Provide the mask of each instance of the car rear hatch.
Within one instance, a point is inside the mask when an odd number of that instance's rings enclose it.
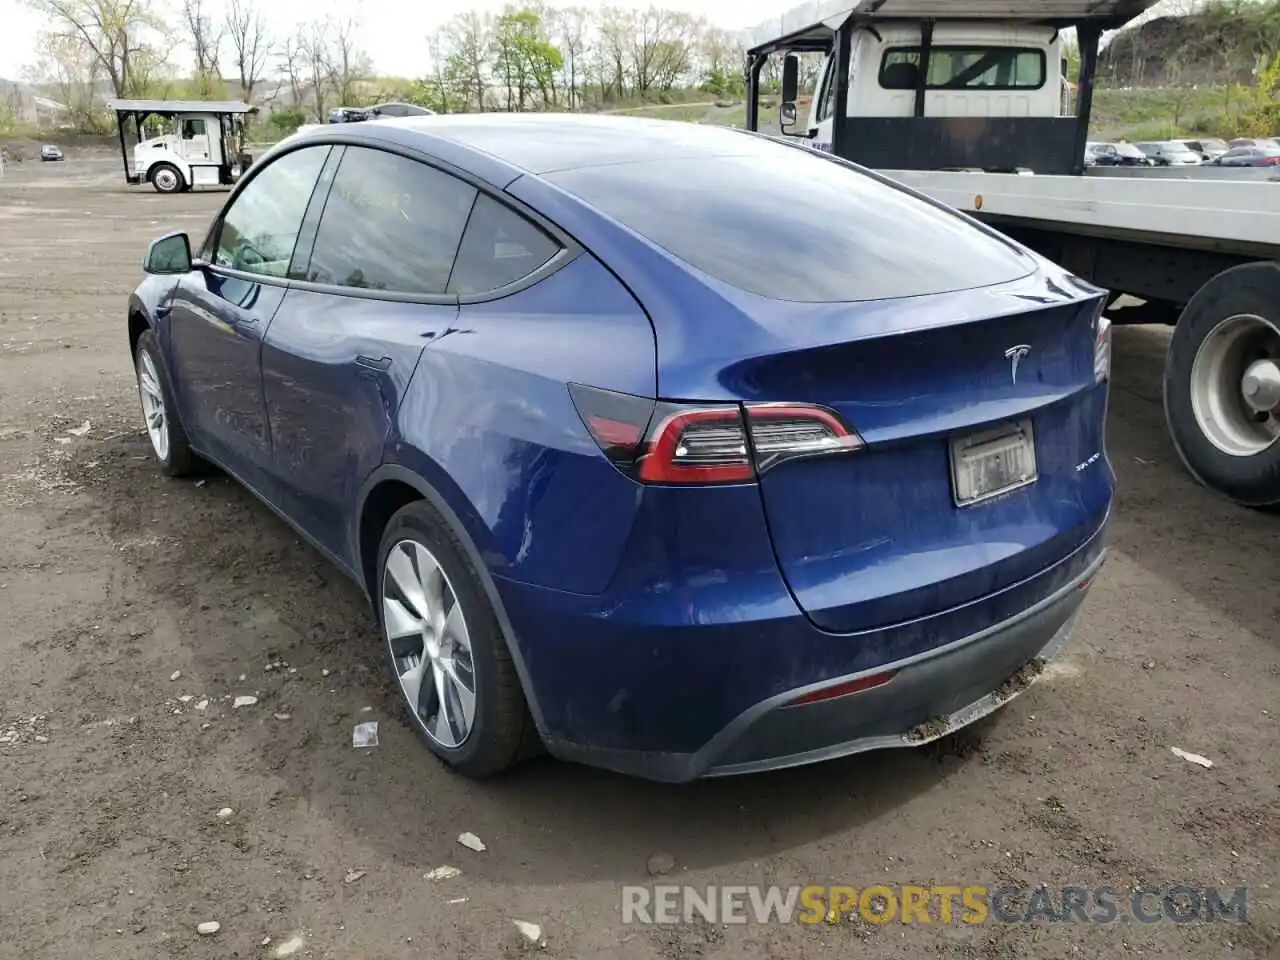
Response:
[[[1067,556],[1095,532],[1110,502],[1111,476],[1102,449],[1110,345],[1100,296],[1079,295],[1036,303],[1015,294],[986,290],[918,298],[908,304],[787,304],[788,319],[771,316],[770,328],[839,330],[844,322],[863,330],[888,324],[892,331],[871,337],[807,345],[794,338],[791,348],[746,362],[734,375],[753,385],[763,400],[818,404],[834,412],[863,442],[852,450],[789,459],[760,473],[760,489],[778,562],[795,597],[815,626],[838,634],[876,628],[951,608],[1028,578]],[[767,440],[751,418],[757,447]]]
[[[1108,339],[1097,328],[1105,294],[1037,257],[990,229],[842,163],[759,139],[722,135],[726,155],[610,163],[557,172],[546,177],[646,242],[625,242],[601,228],[595,241],[649,312],[656,334],[660,409],[647,427],[634,413],[602,407],[587,418],[603,447],[648,483],[757,482],[776,557],[795,599],[818,628],[843,634],[924,617],[1028,578],[1061,560],[1096,531],[1111,500],[1111,477],[1102,450]],[[634,464],[641,435],[654,439]]]

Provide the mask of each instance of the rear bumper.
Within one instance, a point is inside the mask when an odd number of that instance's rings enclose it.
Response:
[[[681,608],[693,615],[679,624],[638,621],[650,608],[631,609],[616,600],[609,603],[506,582],[499,587],[514,632],[531,702],[547,749],[559,758],[654,780],[673,782],[790,767],[884,747],[920,745],[974,721],[1016,696],[1065,643],[1093,577],[1104,562],[1106,521],[1071,555],[1020,584],[933,616],[862,634],[836,635],[817,631],[782,588],[771,598],[767,578],[751,582],[754,610],[732,607],[714,611],[708,602]],[[896,670],[888,684],[835,699],[788,707],[796,698],[846,681]],[[660,610],[682,609],[664,601]]]
[[[921,745],[935,740],[988,715],[1026,690],[1064,646],[1075,624],[1085,594],[1104,557],[1099,557],[1083,575],[1026,612],[981,632],[925,654],[877,668],[873,673],[896,671],[889,683],[839,698],[798,706],[786,705],[807,690],[794,691],[761,704],[734,720],[693,761],[701,776],[720,776],[758,772],[817,762],[876,749]]]

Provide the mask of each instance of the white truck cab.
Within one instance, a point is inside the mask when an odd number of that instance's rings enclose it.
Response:
[[[1069,85],[1063,73],[1060,34],[1053,28],[1031,25],[974,22],[937,24],[932,37],[928,74],[924,81],[924,117],[1056,117],[1070,115]],[[847,117],[913,118],[920,76],[921,36],[918,24],[890,23],[862,26],[852,31]],[[807,120],[813,148],[831,150],[835,96],[835,56],[825,57]]]
[[[157,192],[172,193],[199,187],[223,185],[236,182],[246,165],[243,151],[243,116],[257,109],[246,104],[234,102],[164,101],[116,101],[111,105],[117,114],[128,183],[150,183]],[[137,141],[130,151],[125,145],[126,124],[129,117],[134,119]],[[167,128],[163,134],[147,138],[142,136],[145,129],[157,125]]]

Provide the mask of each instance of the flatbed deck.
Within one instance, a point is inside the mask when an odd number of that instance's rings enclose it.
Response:
[[[1015,221],[1027,226],[1119,239],[1142,239],[1170,246],[1186,246],[1251,256],[1275,257],[1280,249],[1280,182],[1226,180],[1027,175],[955,171],[881,170],[883,174],[964,212],[982,215],[984,219]]]

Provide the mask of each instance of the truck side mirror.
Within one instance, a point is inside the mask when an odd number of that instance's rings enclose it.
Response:
[[[799,58],[794,54],[787,54],[784,59],[783,68],[781,101],[785,104],[794,104],[798,94]]]
[[[178,231],[163,236],[151,242],[143,260],[143,268],[146,273],[165,275],[184,274],[192,270],[192,259],[189,238],[185,232]]]

